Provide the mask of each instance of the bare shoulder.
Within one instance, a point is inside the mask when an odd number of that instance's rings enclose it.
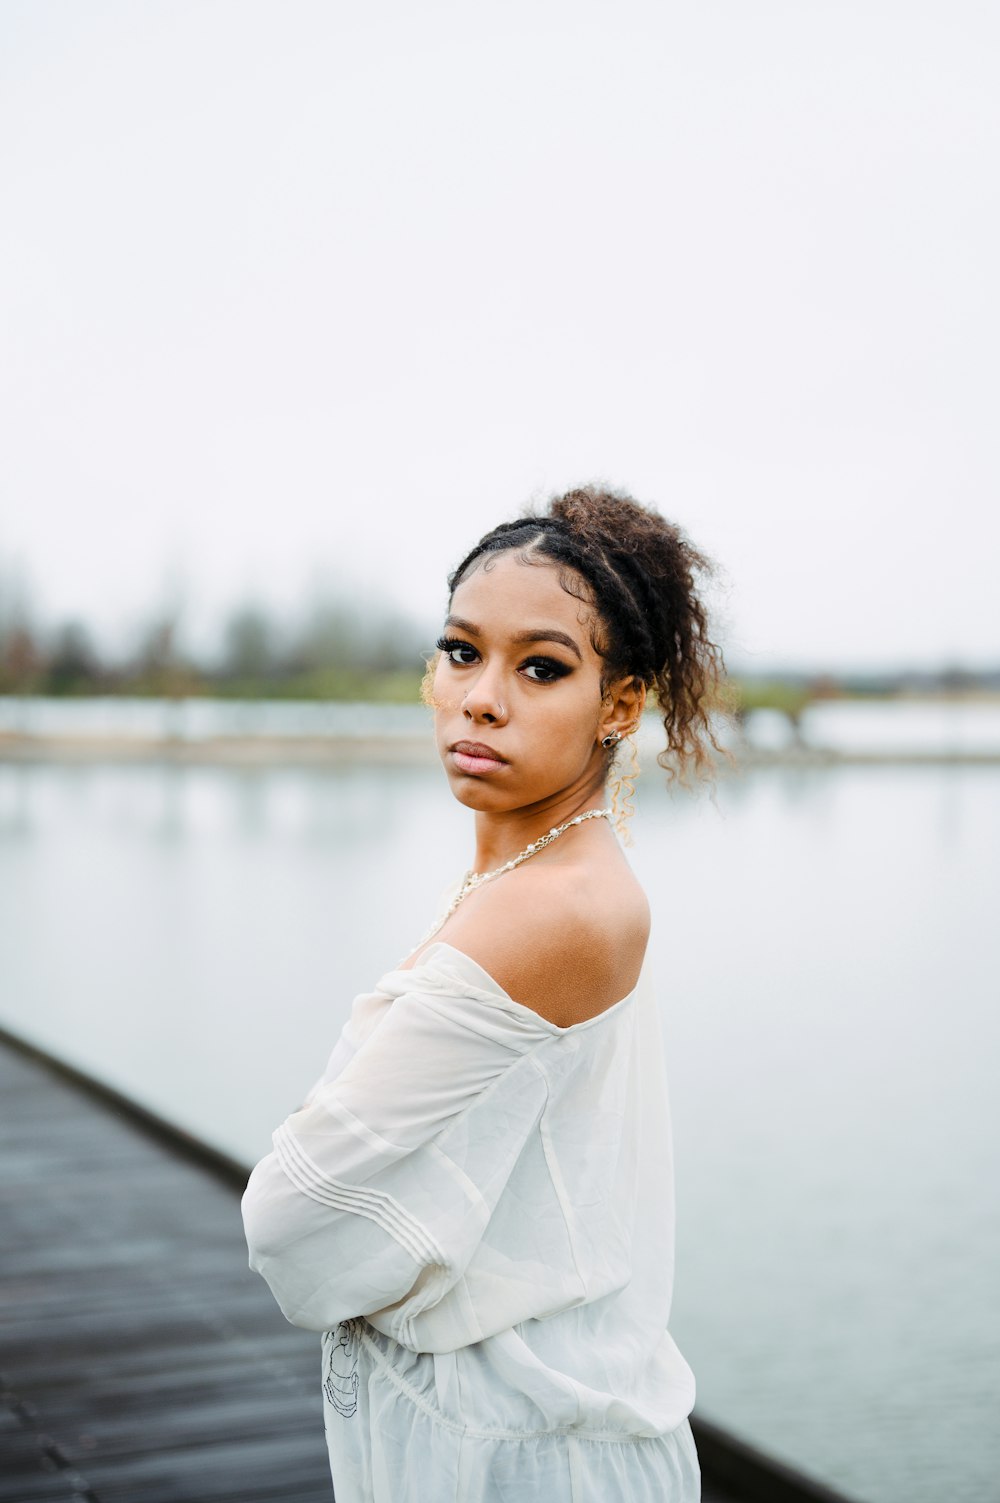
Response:
[[[637,983],[650,933],[650,909],[644,890],[624,862],[620,867],[604,870],[566,865],[541,866],[515,873],[490,885],[451,931],[453,942],[486,970],[510,996],[558,1027],[568,1027],[601,1013],[631,993]]]

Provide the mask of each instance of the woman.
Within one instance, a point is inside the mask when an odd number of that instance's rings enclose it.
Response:
[[[709,710],[724,661],[711,641],[693,575],[711,566],[672,524],[623,495],[586,487],[485,535],[449,578],[448,620],[423,685],[451,792],[475,814],[475,866],[446,894],[443,912],[415,950],[354,1001],[351,1017],[306,1104],[275,1131],[273,1151],[254,1168],[242,1204],[250,1257],[290,1322],[321,1333],[325,1425],[337,1503],[696,1503],[701,1477],[688,1418],[695,1399],[694,1376],[668,1332],[674,1257],[673,1167],[667,1091],[654,989],[647,968],[650,908],[609,823],[604,791],[617,747],[639,724],[648,688],[655,688],[671,752],[683,771],[709,765]]]

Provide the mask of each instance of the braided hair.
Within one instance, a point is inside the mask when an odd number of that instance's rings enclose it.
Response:
[[[709,638],[707,612],[695,586],[695,573],[714,574],[714,561],[693,546],[679,527],[622,492],[585,485],[550,500],[543,514],[530,509],[513,520],[500,523],[478,541],[448,577],[449,599],[480,558],[489,569],[491,555],[517,548],[524,564],[556,563],[562,588],[596,610],[591,627],[591,644],[602,661],[601,695],[615,680],[631,676],[640,679],[657,702],[668,744],[656,760],[669,774],[687,785],[687,768],[709,777],[713,763],[709,747],[726,756],[711,727],[710,712],[728,707],[724,654]],[[618,746],[608,751],[609,765]]]

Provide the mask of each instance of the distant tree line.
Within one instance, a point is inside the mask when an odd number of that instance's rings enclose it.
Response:
[[[181,609],[165,610],[143,625],[133,646],[114,662],[101,650],[86,623],[74,617],[48,629],[38,625],[26,605],[23,590],[6,590],[0,577],[0,694],[51,696],[129,695],[180,698],[196,696],[416,702],[427,655],[433,648],[433,634],[412,619],[366,599],[330,598],[316,600],[297,626],[278,619],[264,604],[248,601],[232,609],[223,623],[220,650],[195,652],[183,645]],[[838,697],[1000,693],[1000,668],[979,672],[957,664],[939,669],[905,669],[883,673],[730,670],[737,719],[758,708],[774,708],[786,714],[794,726],[809,702]]]
[[[0,578],[0,694],[52,696],[122,695],[168,697],[210,696],[327,699],[413,699],[424,671],[426,654],[433,650],[433,634],[404,614],[388,611],[362,599],[332,598],[316,600],[297,624],[279,618],[263,603],[248,600],[233,608],[223,622],[219,647],[193,650],[186,644],[182,609],[163,610],[140,626],[132,644],[113,657],[101,647],[86,622],[76,617],[46,628],[25,605],[23,590],[6,598]]]

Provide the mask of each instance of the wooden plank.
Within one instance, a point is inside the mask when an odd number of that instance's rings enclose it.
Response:
[[[0,1240],[0,1302],[5,1312],[0,1348],[5,1400],[0,1405],[1,1503],[176,1503],[331,1503],[333,1496],[322,1426],[319,1336],[288,1325],[248,1261],[236,1189],[227,1189],[211,1170],[183,1160],[135,1124],[14,1050],[0,1047]]]

